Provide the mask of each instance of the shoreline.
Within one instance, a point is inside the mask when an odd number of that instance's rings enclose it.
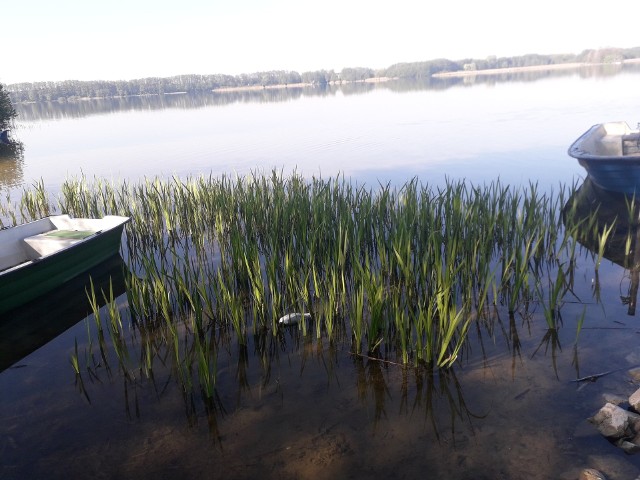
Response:
[[[640,57],[633,59],[628,59],[621,62],[608,64],[606,63],[569,63],[542,65],[515,67],[509,67],[492,69],[472,70],[466,70],[451,72],[441,72],[431,75],[435,78],[460,77],[466,77],[480,75],[497,75],[509,73],[562,70],[577,69],[595,66],[623,64],[640,63]]]
[[[434,78],[443,78],[470,77],[480,75],[488,76],[495,75],[529,72],[580,69],[595,66],[609,65],[605,63],[569,63],[541,65],[475,70],[462,70],[451,72],[441,72],[430,75]],[[240,86],[234,87],[222,87],[211,90],[214,93],[218,93],[265,90],[306,88],[316,86],[316,84],[306,82],[306,83],[263,85]],[[363,80],[349,81],[343,80],[328,82],[328,85],[338,85],[354,83],[382,83],[398,79],[398,77],[374,77]],[[640,63],[640,58],[634,58],[610,65],[620,64],[625,64]]]
[[[561,70],[575,70],[597,66],[632,64],[640,64],[640,58],[634,58],[612,63],[581,63],[577,62],[569,63],[502,68],[473,70],[461,70],[449,72],[432,73],[431,78],[465,78],[477,76],[487,76],[529,72],[537,72]],[[265,85],[253,85],[221,87],[206,91],[213,93],[225,93],[270,90],[312,88],[319,85],[307,82],[300,83]],[[117,97],[86,97],[64,98],[67,102],[113,98],[139,97],[169,95],[183,95],[189,93],[185,91],[157,93],[150,93]],[[361,80],[350,81],[340,80],[327,82],[327,85],[342,85],[362,83],[383,83],[399,79],[401,77],[374,77]],[[43,103],[38,101],[24,101],[17,104],[30,104]],[[48,102],[60,102],[59,99],[52,99]]]
[[[300,88],[313,87],[317,84],[306,82],[301,83],[285,84],[263,85],[238,86],[236,87],[224,87],[216,88],[210,91],[216,93],[220,93],[240,91],[253,91],[279,89]],[[374,77],[368,79],[352,81],[347,81],[343,80],[327,82],[328,85],[336,85],[356,83],[382,83],[397,79],[397,77]]]

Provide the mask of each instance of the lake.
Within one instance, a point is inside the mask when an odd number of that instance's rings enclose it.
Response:
[[[334,176],[340,174],[358,181],[376,184],[378,180],[400,183],[414,176],[430,183],[441,183],[445,177],[484,182],[499,177],[507,183],[539,182],[543,185],[570,182],[584,174],[579,165],[565,154],[568,145],[591,125],[610,120],[626,120],[635,125],[638,99],[635,95],[638,67],[629,66],[617,74],[572,72],[534,79],[522,77],[507,81],[479,78],[475,81],[451,80],[425,86],[388,83],[333,87],[326,90],[302,89],[219,94],[189,98],[185,95],[131,99],[124,101],[101,101],[19,106],[17,137],[26,145],[23,162],[3,162],[0,185],[9,188],[42,179],[47,187],[54,190],[67,176],[97,176],[116,180],[146,177],[246,173],[258,169],[295,170],[306,175]]]
[[[498,308],[493,324],[473,326],[466,352],[452,369],[429,371],[351,355],[348,338],[331,342],[287,328],[279,338],[250,337],[246,348],[221,339],[215,401],[207,401],[184,389],[168,356],[157,355],[153,377],[144,370],[144,331],[125,324],[124,348],[111,338],[102,352],[82,283],[30,306],[0,324],[0,478],[325,478],[414,477],[475,479],[518,478],[577,478],[581,468],[599,468],[611,479],[632,479],[640,475],[640,457],[627,455],[599,435],[585,420],[603,405],[603,393],[629,395],[637,388],[625,370],[640,363],[636,315],[629,310],[630,271],[605,258],[597,275],[587,248],[576,265],[575,300],[564,303],[558,338],[549,338],[540,307],[524,315],[510,316]],[[412,178],[439,187],[449,179],[522,186],[537,181],[542,191],[555,191],[560,184],[581,184],[586,173],[566,152],[570,143],[593,124],[617,119],[636,124],[640,101],[637,91],[640,68],[625,68],[415,83],[403,82],[333,86],[326,89],[291,89],[59,103],[19,106],[19,122],[14,134],[25,146],[22,159],[0,159],[0,185],[9,195],[18,195],[22,188],[40,180],[55,195],[67,177],[105,178],[117,182],[154,178],[232,175],[275,170],[325,178],[343,175],[353,182],[374,187],[380,183],[400,186]],[[118,278],[120,265],[106,265],[94,278]],[[118,307],[127,308],[122,278],[114,286]],[[80,382],[71,363],[74,352],[87,367]],[[575,378],[613,370],[596,382],[576,383]]]

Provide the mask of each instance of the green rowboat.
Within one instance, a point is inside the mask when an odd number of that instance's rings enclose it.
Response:
[[[27,303],[52,290],[119,252],[123,228],[130,218],[118,216],[106,216],[101,219],[73,218],[67,215],[49,217],[0,231],[0,314]]]

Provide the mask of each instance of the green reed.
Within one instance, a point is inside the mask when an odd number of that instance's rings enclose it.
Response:
[[[404,364],[419,363],[444,368],[452,366],[463,349],[469,328],[485,316],[489,306],[506,308],[511,316],[536,301],[542,304],[548,326],[555,326],[564,297],[569,293],[575,258],[575,233],[585,221],[568,214],[564,224],[560,213],[567,197],[576,187],[562,188],[555,194],[541,194],[536,185],[516,189],[497,182],[474,187],[461,182],[451,182],[434,190],[415,179],[398,188],[381,184],[374,188],[355,185],[341,177],[304,179],[296,173],[286,177],[275,171],[268,175],[205,177],[113,184],[102,181],[70,180],[63,185],[57,205],[40,194],[25,199],[25,205],[49,205],[49,211],[64,211],[77,216],[99,216],[109,213],[130,216],[123,256],[131,272],[126,276],[127,312],[136,328],[159,328],[170,345],[177,372],[185,385],[194,385],[190,371],[209,396],[215,387],[215,341],[207,339],[205,332],[220,329],[233,332],[240,345],[246,345],[247,332],[278,334],[278,319],[287,312],[311,313],[312,330],[304,320],[299,327],[303,333],[331,339],[343,332],[351,336],[354,353],[394,356]],[[44,214],[43,207],[29,207],[21,214],[33,217]],[[147,348],[147,371],[154,357]],[[199,366],[190,370],[190,361]]]

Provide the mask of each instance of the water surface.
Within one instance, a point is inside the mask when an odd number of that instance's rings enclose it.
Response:
[[[100,357],[94,321],[85,304],[79,312],[54,312],[52,322],[72,320],[73,326],[26,356],[15,355],[0,374],[0,478],[218,478],[368,478],[379,475],[392,478],[557,478],[576,478],[580,468],[600,468],[611,478],[635,478],[640,472],[640,458],[625,455],[601,437],[585,419],[602,405],[602,392],[630,395],[636,388],[623,369],[592,383],[572,383],[576,378],[640,363],[636,320],[625,301],[631,278],[628,270],[606,258],[596,277],[592,252],[585,247],[576,267],[574,300],[562,306],[563,327],[550,336],[539,305],[510,317],[504,306],[496,305],[487,323],[476,322],[457,366],[448,372],[409,367],[352,355],[348,338],[331,342],[302,334],[298,328],[285,329],[279,338],[250,337],[246,349],[221,331],[217,397],[214,402],[182,387],[168,354],[155,360],[153,378],[141,369],[141,330],[125,324],[129,360],[120,363],[108,337],[106,357]],[[578,73],[529,81],[461,83],[445,88],[395,88],[385,84],[356,91],[336,89],[323,93],[299,91],[290,95],[232,96],[225,101],[207,97],[188,100],[168,99],[165,105],[140,100],[81,111],[74,106],[53,104],[22,119],[15,134],[24,144],[24,158],[0,161],[0,183],[11,192],[40,179],[54,193],[68,175],[135,181],[143,177],[239,174],[274,168],[327,177],[342,174],[360,183],[402,183],[416,175],[422,183],[443,185],[446,178],[523,185],[536,181],[545,189],[584,179],[583,169],[565,153],[569,144],[592,124],[612,120],[636,121],[640,105],[636,71],[624,71],[612,76],[582,76]],[[77,348],[85,368],[80,384],[69,360]],[[126,296],[120,295],[117,301],[125,311]],[[584,326],[577,336],[577,323],[584,315]]]
[[[0,177],[0,184],[9,187],[42,179],[47,187],[54,189],[68,176],[93,175],[116,180],[158,176],[239,173],[276,168],[311,175],[333,176],[339,174],[368,183],[387,182],[401,183],[416,175],[427,183],[442,183],[445,176],[479,182],[500,178],[508,183],[526,183],[530,180],[548,185],[571,181],[584,174],[578,165],[565,154],[568,145],[591,125],[609,120],[625,120],[635,125],[639,100],[635,92],[639,72],[633,69],[611,76],[583,76],[578,72],[531,81],[456,83],[444,89],[440,84],[399,88],[389,84],[364,86],[352,93],[347,86],[324,91],[289,89],[291,93],[246,93],[212,94],[179,101],[180,95],[123,101],[96,101],[88,106],[52,103],[45,110],[27,105],[19,108],[22,116],[15,134],[25,145],[24,162],[3,162],[8,172]]]

